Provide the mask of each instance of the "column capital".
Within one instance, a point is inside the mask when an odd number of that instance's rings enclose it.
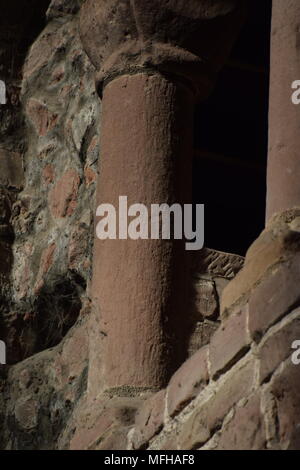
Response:
[[[80,18],[80,30],[82,42],[85,50],[97,70],[97,88],[100,94],[106,83],[123,74],[134,74],[140,72],[150,73],[157,72],[176,77],[190,85],[200,99],[206,96],[213,86],[217,73],[229,53],[244,18],[246,0],[86,0],[82,8]]]

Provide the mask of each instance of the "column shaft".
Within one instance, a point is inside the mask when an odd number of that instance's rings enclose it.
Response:
[[[300,80],[300,0],[273,0],[271,47],[270,107],[269,112],[269,145],[267,187],[267,221],[275,214],[300,205],[300,105],[293,104],[291,98],[293,92],[291,85],[296,80]]]
[[[92,294],[94,303],[94,316],[91,337],[91,355],[89,385],[91,394],[95,395],[104,388],[127,386],[146,387],[162,387],[184,359],[185,351],[185,327],[186,321],[188,269],[184,240],[101,240],[95,239]],[[150,211],[150,204],[191,203],[193,109],[194,97],[188,88],[167,79],[158,73],[151,75],[141,73],[134,75],[124,75],[111,82],[104,88],[101,138],[100,177],[98,186],[97,205],[108,202],[118,209],[120,196],[128,196],[128,205],[138,203],[145,204]]]

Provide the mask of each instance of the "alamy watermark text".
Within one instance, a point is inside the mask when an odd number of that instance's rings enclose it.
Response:
[[[198,204],[193,208],[193,204],[174,204],[170,206],[167,204],[151,204],[150,211],[145,204],[138,203],[128,206],[127,196],[120,196],[118,210],[111,204],[103,204],[99,205],[96,212],[96,216],[101,218],[96,227],[96,234],[98,238],[102,240],[111,239],[129,239],[136,240],[141,239],[145,240],[149,239],[156,240],[160,239],[169,240],[172,238],[176,240],[186,239],[185,249],[190,251],[203,249],[204,243],[204,204]],[[194,209],[195,220],[193,225],[193,211]]]

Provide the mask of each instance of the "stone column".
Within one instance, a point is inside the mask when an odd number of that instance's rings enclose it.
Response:
[[[271,68],[270,91],[269,120],[269,145],[267,187],[267,221],[275,214],[296,207],[300,207],[300,105],[293,104],[291,98],[293,91],[291,87],[293,82],[300,79],[300,2],[296,0],[273,0],[271,47]]]
[[[117,0],[104,1],[87,0],[81,12],[81,38],[86,51],[97,70],[97,89],[103,100],[101,149],[97,203],[111,203],[118,209],[120,196],[128,196],[128,204],[143,203],[150,209],[151,204],[191,203],[193,107],[196,100],[206,97],[214,83],[217,72],[228,54],[242,20],[244,10],[242,1],[150,0],[121,1]],[[187,288],[189,273],[184,241],[142,240],[99,240],[95,238],[92,294],[94,310],[91,324],[89,390],[92,399],[103,389],[125,387],[159,388],[165,385],[170,376],[185,359],[188,322],[187,317]]]

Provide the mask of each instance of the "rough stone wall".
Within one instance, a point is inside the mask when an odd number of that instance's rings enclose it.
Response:
[[[8,364],[19,363],[15,366],[1,366],[0,422],[1,428],[0,447],[10,449],[33,449],[56,448],[58,436],[77,402],[85,391],[88,362],[87,337],[85,325],[89,306],[87,288],[91,274],[91,256],[93,225],[93,201],[99,145],[99,129],[100,103],[95,94],[93,68],[82,49],[77,28],[77,15],[81,2],[54,1],[43,2],[46,24],[28,51],[22,50],[13,74],[7,69],[12,59],[9,42],[0,50],[2,62],[1,77],[7,85],[7,105],[1,106],[0,151],[1,235],[1,298],[0,327],[1,339],[6,341]],[[17,31],[23,29],[18,25],[13,28],[13,37],[17,37]]]
[[[8,450],[32,450],[55,449],[59,448],[59,437],[63,432],[73,411],[79,403],[86,390],[87,382],[88,356],[88,338],[86,328],[86,320],[83,316],[58,346],[48,349],[25,360],[12,367],[2,366],[0,370],[0,421],[1,425],[0,448]]]
[[[14,239],[12,256],[14,260],[11,270],[11,294],[9,298],[7,312],[3,312],[9,363],[15,362],[34,353],[58,343],[74,323],[85,300],[85,291],[91,275],[91,256],[94,210],[93,206],[97,163],[99,152],[99,129],[100,103],[95,94],[93,68],[82,49],[79,37],[77,15],[79,4],[59,1],[53,1],[47,12],[47,24],[28,52],[23,69],[20,98],[23,120],[22,130],[26,146],[22,154],[25,177],[24,187],[11,209],[11,222]]]

